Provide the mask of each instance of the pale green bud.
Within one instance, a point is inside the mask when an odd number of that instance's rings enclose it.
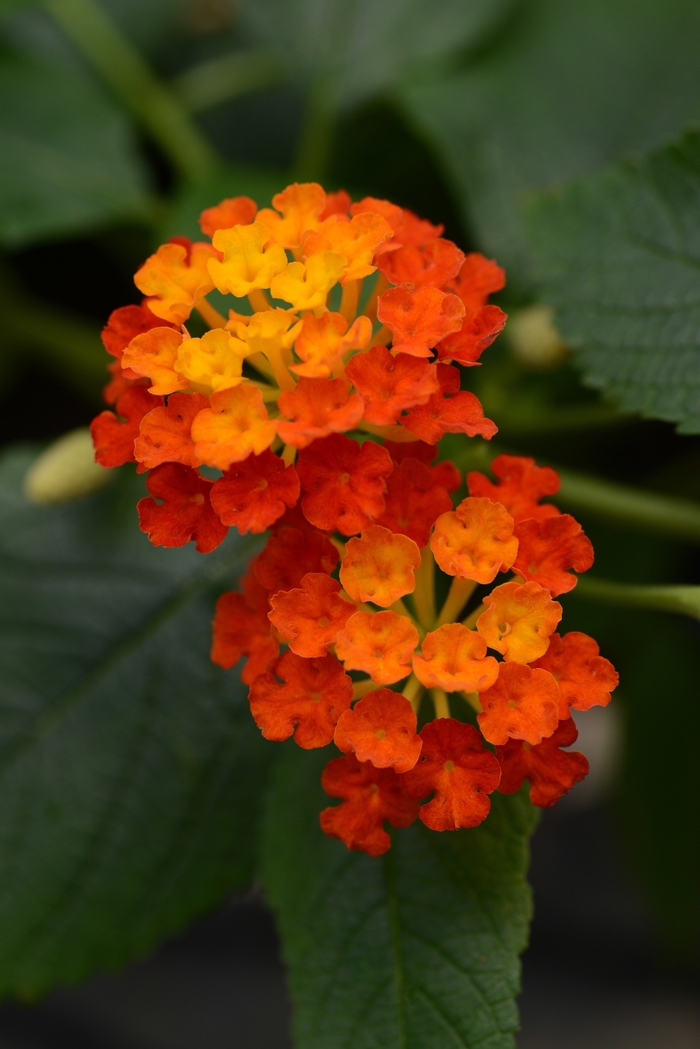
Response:
[[[561,363],[566,357],[567,349],[555,324],[553,311],[548,305],[536,304],[513,312],[509,316],[506,332],[512,354],[523,364],[532,368],[549,368]]]
[[[115,478],[117,471],[105,468],[95,462],[91,435],[88,428],[80,428],[67,433],[55,441],[39,455],[25,475],[23,488],[28,501],[38,505],[57,504],[83,498],[99,490]]]

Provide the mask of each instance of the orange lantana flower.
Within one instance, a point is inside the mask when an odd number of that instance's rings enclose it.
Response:
[[[391,684],[404,678],[410,673],[412,656],[420,638],[415,626],[407,617],[389,610],[371,614],[360,611],[351,616],[344,628],[337,636],[336,649],[338,657],[344,664],[347,670],[360,670],[366,672],[376,684]]]
[[[150,378],[152,384],[149,388],[150,392],[157,395],[165,395],[188,388],[188,379],[176,372],[176,362],[184,336],[172,327],[161,326],[152,328],[134,338],[124,350],[122,356],[122,368],[127,368],[136,375]]]
[[[223,294],[230,293],[238,297],[243,297],[256,290],[269,288],[272,280],[287,266],[287,258],[283,248],[279,244],[272,242],[269,228],[259,220],[247,225],[237,225],[230,229],[219,229],[213,236],[213,247],[224,256],[221,261],[217,258],[209,259],[208,268],[212,284]]]
[[[260,391],[252,384],[244,384],[212,394],[209,407],[199,412],[192,425],[192,436],[195,443],[195,454],[199,462],[224,470],[232,464],[246,459],[251,453],[259,455],[273,442],[276,432],[276,423],[269,419]]]
[[[548,670],[558,682],[561,696],[559,719],[570,718],[570,708],[585,711],[596,705],[607,706],[611,698],[611,693],[617,686],[620,677],[611,663],[599,654],[599,647],[595,640],[584,633],[574,631],[561,636],[557,633],[552,634],[547,652],[531,666]]]
[[[477,628],[489,647],[501,653],[506,660],[527,664],[545,654],[549,643],[549,639],[562,616],[562,606],[551,598],[549,591],[533,581],[526,583],[508,582],[497,587],[482,600],[488,609],[477,619]]]
[[[248,196],[239,196],[234,198],[226,198],[217,205],[204,210],[199,216],[199,224],[204,234],[211,237],[220,229],[229,229],[237,225],[249,225],[254,219],[257,212],[257,204]]]
[[[151,411],[163,403],[162,398],[152,395],[142,386],[134,386],[124,390],[116,400],[116,414],[110,411],[104,411],[94,418],[90,426],[95,452],[95,460],[104,467],[116,467],[135,460],[134,447],[142,419]]]
[[[417,717],[409,701],[402,694],[383,688],[369,693],[356,704],[354,708],[341,715],[335,730],[334,741],[341,751],[354,753],[360,762],[369,761],[377,768],[392,768],[399,773],[406,772],[416,764],[421,751],[422,741],[416,733]]]
[[[157,467],[149,473],[145,485],[153,498],[143,498],[138,503],[139,525],[142,531],[146,532],[154,545],[168,547],[181,547],[194,538],[198,552],[207,553],[216,548],[226,536],[228,528],[224,526],[211,506],[210,495],[213,482],[183,464],[167,462]]]
[[[208,403],[207,398],[199,393],[187,394],[180,393],[169,396],[167,406],[159,406],[150,411],[141,421],[139,434],[134,443],[134,456],[144,467],[151,469],[166,461],[182,463],[187,466],[195,466],[199,464],[194,452],[194,443],[191,436],[191,428],[195,417]]]
[[[370,601],[382,607],[388,607],[415,588],[414,570],[420,565],[421,557],[417,544],[405,535],[397,534],[380,525],[370,525],[359,538],[351,538],[346,545],[346,552],[341,562],[340,581],[351,598],[359,602]]]
[[[502,773],[495,756],[483,747],[481,737],[474,727],[451,718],[442,718],[426,724],[420,734],[423,745],[420,760],[413,769],[401,776],[405,792],[418,799],[424,799],[434,793],[433,799],[420,807],[420,820],[430,828],[439,831],[478,826],[486,817],[490,809],[489,793],[497,788]]]
[[[216,253],[208,243],[193,243],[186,238],[175,238],[160,247],[155,254],[150,256],[134,276],[134,283],[147,297],[146,304],[152,313],[166,321],[179,325],[187,320],[198,299],[206,295],[214,286],[208,270],[208,264],[216,259]]]
[[[381,215],[390,225],[395,235],[389,245],[381,244],[378,254],[386,250],[394,250],[396,245],[405,246],[421,247],[440,236],[444,230],[444,225],[435,225],[426,220],[421,219],[411,211],[394,204],[389,201],[368,196],[350,206],[350,214],[357,215],[367,211]]]
[[[297,448],[304,448],[320,437],[353,429],[363,416],[364,402],[358,394],[350,394],[348,384],[342,379],[305,378],[301,377],[294,391],[283,391],[278,398],[280,413],[290,421],[280,420],[276,425],[280,437],[285,443]]]
[[[357,611],[355,605],[340,597],[340,584],[326,573],[308,573],[302,578],[300,587],[287,591],[279,591],[271,597],[271,609],[269,619],[287,641],[291,650],[301,656],[311,658],[325,655],[350,617]]]
[[[294,733],[295,742],[305,750],[325,746],[331,741],[338,718],[350,705],[352,694],[352,681],[332,655],[307,660],[288,650],[276,661],[269,672],[259,674],[251,684],[249,697],[252,716],[265,738],[280,741],[288,738]]]
[[[533,669],[517,662],[501,663],[497,681],[488,689],[479,693],[479,699],[484,710],[476,716],[484,737],[491,743],[502,745],[510,738],[524,740],[533,745],[539,744],[541,740],[554,732],[558,723],[559,693],[557,683],[551,674],[541,669]]]
[[[107,324],[101,332],[101,338],[106,350],[118,360],[121,360],[123,352],[132,340],[137,336],[156,327],[164,326],[163,320],[153,314],[147,306],[131,305],[115,309],[110,315]]]
[[[540,807],[550,807],[589,773],[589,762],[581,752],[560,749],[569,746],[577,740],[578,731],[572,718],[561,722],[553,734],[534,746],[518,739],[509,739],[505,745],[497,747],[496,754],[502,769],[502,777],[498,788],[501,793],[512,794],[520,789],[525,779],[531,784],[530,799],[533,804]]]
[[[436,560],[441,569],[448,574],[484,584],[492,582],[497,574],[510,568],[516,557],[518,549],[518,540],[513,536],[514,521],[502,505],[487,499],[469,497],[461,502],[455,511],[449,511],[438,517],[430,545]]]
[[[440,483],[441,476],[447,477],[446,472],[438,472],[409,455],[398,463],[388,478],[384,512],[376,522],[394,532],[409,536],[422,550],[428,543],[435,518],[451,509],[452,503],[447,487]],[[414,449],[420,442],[411,442],[402,448]],[[447,483],[454,483],[451,477]]]
[[[560,514],[553,504],[539,504],[543,496],[556,494],[561,483],[558,474],[551,467],[538,467],[532,458],[501,454],[492,461],[491,470],[500,481],[496,485],[481,473],[471,471],[467,476],[467,484],[471,495],[488,498],[502,503],[517,522],[530,518],[542,519]]]
[[[459,623],[449,623],[442,626],[436,631],[428,633],[422,643],[422,654],[413,657],[413,669],[419,680],[428,688],[439,687],[448,692],[462,690],[468,692],[482,691],[491,687],[498,677],[499,664],[494,657],[486,655],[487,647],[483,638],[476,632]]]
[[[302,487],[307,494],[303,497],[302,506],[307,519],[318,528],[340,531],[344,535],[355,535],[381,515],[385,507],[383,494],[386,488],[386,479],[393,469],[391,458],[384,448],[370,441],[359,445],[343,435],[332,435],[316,441],[309,447],[301,451],[296,464]]]
[[[515,533],[519,542],[518,555],[513,566],[515,571],[528,580],[533,580],[545,587],[555,596],[568,592],[577,584],[577,577],[567,570],[572,568],[578,572],[585,572],[591,567],[594,557],[592,544],[583,532],[581,525],[569,514],[561,514],[540,520],[526,519],[516,524]]]
[[[346,352],[355,349],[364,349],[369,342],[372,334],[372,324],[368,317],[359,316],[348,329],[348,321],[340,314],[327,311],[317,318],[311,313],[307,313],[303,320],[296,342],[295,350],[303,363],[291,365],[291,370],[301,376],[312,378],[327,378]]]
[[[248,532],[257,533],[263,532],[282,516],[287,508],[296,506],[300,491],[299,479],[293,466],[286,467],[281,459],[267,449],[259,455],[251,455],[240,463],[231,465],[222,478],[216,481],[211,494],[212,504],[224,523],[229,526],[235,526],[241,535]]]
[[[393,338],[392,352],[409,354],[419,357],[429,357],[434,346],[449,333],[460,330],[465,307],[458,297],[441,291],[433,287],[424,287],[414,291],[402,286],[389,289],[380,296],[377,305],[377,318],[391,331]]]
[[[306,231],[318,229],[322,223],[322,216],[326,208],[327,200],[326,193],[318,183],[294,183],[272,198],[273,209],[269,208],[262,209],[258,214],[258,220],[266,225],[277,244],[285,248],[293,250],[299,247]]]
[[[333,223],[326,223],[321,233],[310,233],[305,236],[302,250],[307,258],[328,251],[338,253],[346,260],[340,280],[341,285],[345,285],[348,281],[361,279],[373,273],[376,268],[371,262],[380,244],[391,237],[393,232],[387,221],[377,214],[362,213],[353,217],[350,222],[340,221]]]
[[[364,418],[369,422],[379,425],[394,424],[403,411],[418,405],[425,404],[431,395],[439,391],[436,367],[423,359],[404,353],[392,354],[384,346],[374,346],[367,353],[359,354],[352,358],[346,369],[346,375],[362,396],[365,403]]]
[[[333,251],[325,251],[321,254],[308,256],[305,262],[291,262],[271,281],[270,288],[273,297],[290,303],[294,311],[311,310],[322,311],[325,307],[328,294],[333,286],[339,281],[346,268],[345,256]]]
[[[460,390],[460,374],[458,368],[443,364],[437,364],[437,375],[440,388],[439,392],[432,395],[425,404],[409,409],[406,416],[401,419],[402,424],[423,441],[433,445],[447,433],[463,433],[471,437],[478,435],[488,440],[494,436],[498,428],[492,421],[484,417],[483,409],[477,397],[469,391]]]
[[[267,670],[268,666],[279,655],[279,643],[272,633],[267,615],[269,608],[268,592],[259,584],[253,573],[249,572],[242,581],[243,593],[229,591],[218,597],[213,625],[213,642],[210,657],[215,664],[225,669],[231,668],[244,656],[249,657],[241,673],[241,680],[248,685],[257,675]]]
[[[486,305],[474,313],[467,312],[463,320],[460,330],[447,336],[436,345],[439,360],[453,360],[465,367],[470,367],[479,363],[479,357],[490,346],[505,327],[507,316],[500,308],[494,305]]]
[[[432,238],[422,247],[403,245],[395,251],[383,254],[377,262],[381,271],[390,282],[395,285],[410,284],[416,288],[431,287],[441,289],[458,274],[465,258],[464,253],[451,241],[441,238]]]
[[[299,587],[302,579],[306,574],[322,572],[329,575],[337,563],[339,555],[336,548],[325,535],[315,529],[309,528],[282,527],[277,533],[269,538],[264,549],[254,561],[255,574],[260,583],[270,592],[287,591]]]

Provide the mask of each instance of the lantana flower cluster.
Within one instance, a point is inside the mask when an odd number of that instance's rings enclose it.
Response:
[[[217,548],[232,526],[241,534],[270,532],[236,591],[225,592],[217,602],[211,657],[226,669],[242,660],[252,715],[267,740],[293,739],[303,749],[335,745],[339,752],[322,773],[324,790],[341,801],[320,813],[322,829],[354,849],[380,856],[392,843],[385,825],[402,828],[419,819],[436,832],[476,826],[487,817],[492,792],[514,793],[528,780],[533,804],[550,806],[588,773],[587,759],[569,748],[578,735],[570,712],[608,703],[618,676],[593,639],[577,632],[557,633],[563,609],[557,600],[593,562],[592,546],[576,520],[542,499],[557,493],[557,473],[524,457],[498,455],[491,464],[495,482],[479,472],[467,474],[467,497],[453,505],[463,480],[453,462],[436,460],[438,441],[449,432],[490,439],[496,431],[474,394],[462,387],[463,376],[504,327],[506,315],[487,298],[505,285],[502,269],[478,253],[465,254],[434,225],[387,201],[368,198],[354,204],[345,191],[329,194],[312,183],[290,185],[262,210],[248,197],[229,198],[201,215],[202,243],[175,237],[148,259],[134,277],[144,301],[114,311],[102,335],[114,359],[104,397],[115,409],[101,413],[91,424],[98,463],[112,467],[134,460],[151,494],[137,505],[141,527],[158,546],[180,546],[192,540],[202,554]],[[234,298],[226,316],[206,298],[214,291]],[[193,337],[186,327],[193,310],[210,330]]]

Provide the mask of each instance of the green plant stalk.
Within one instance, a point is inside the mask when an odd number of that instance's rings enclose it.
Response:
[[[170,85],[182,105],[189,112],[198,112],[253,92],[276,86],[285,80],[285,71],[273,52],[263,48],[257,48],[223,55],[192,66],[171,81]]]
[[[93,0],[42,0],[43,6],[121,100],[132,115],[143,125],[183,177],[195,182],[209,175],[221,164],[218,155],[193,122],[175,94],[159,80],[142,57]]]
[[[313,180],[323,182],[327,170],[336,120],[336,116],[332,102],[332,87],[323,79],[312,83],[308,88],[304,121],[298,145],[294,166],[294,178],[303,181]]]
[[[654,585],[644,586],[620,583],[596,578],[580,577],[574,593],[584,599],[626,607],[646,609],[683,614],[700,620],[700,586],[682,585]]]

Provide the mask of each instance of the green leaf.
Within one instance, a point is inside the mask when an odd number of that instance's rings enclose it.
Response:
[[[528,228],[540,275],[542,296],[557,309],[556,321],[583,371],[584,381],[614,397],[622,409],[678,423],[681,433],[700,433],[700,134],[693,133],[642,160],[625,162],[617,168],[542,197],[530,208]]]
[[[191,550],[155,550],[137,527],[134,505],[143,483],[129,471],[101,495],[79,504],[45,510],[27,505],[20,486],[32,454],[15,450],[0,461],[0,820],[0,994],[36,995],[55,984],[79,980],[98,967],[118,965],[143,952],[251,878],[255,856],[258,801],[272,749],[255,730],[239,680],[211,664],[208,655],[215,592],[231,584],[247,553],[245,544],[231,540],[206,558]]]
[[[304,83],[315,79],[325,84],[326,102],[331,108],[355,105],[390,86],[419,63],[434,61],[468,46],[473,46],[513,4],[515,0],[433,0],[428,4],[423,0],[260,0],[243,0],[242,13],[260,40],[275,49],[294,77]]]
[[[145,220],[149,207],[144,169],[137,155],[129,122],[89,77],[74,73],[66,66],[54,66],[29,60],[9,59],[0,63],[0,241],[12,247],[50,236],[67,235],[119,220]]]
[[[281,931],[294,1004],[296,1049],[370,1049],[476,1049],[512,1049],[518,1022],[514,1000],[519,984],[518,954],[525,946],[531,909],[530,893],[524,879],[528,860],[527,841],[536,819],[527,797],[493,795],[491,816],[475,830],[437,834],[419,824],[394,834],[391,851],[379,859],[347,850],[341,842],[325,837],[319,829],[318,812],[330,802],[319,785],[320,770],[332,754],[300,752],[296,747],[277,768],[263,825],[263,879]]]
[[[550,186],[563,180],[594,171],[631,150],[649,150],[682,130],[687,121],[700,118],[700,65],[697,60],[697,42],[700,35],[700,5],[691,0],[526,0],[497,44],[488,49],[463,73],[439,82],[409,84],[402,94],[403,104],[441,156],[481,246],[507,268],[510,285],[532,291],[533,274],[518,209],[525,191]]]

